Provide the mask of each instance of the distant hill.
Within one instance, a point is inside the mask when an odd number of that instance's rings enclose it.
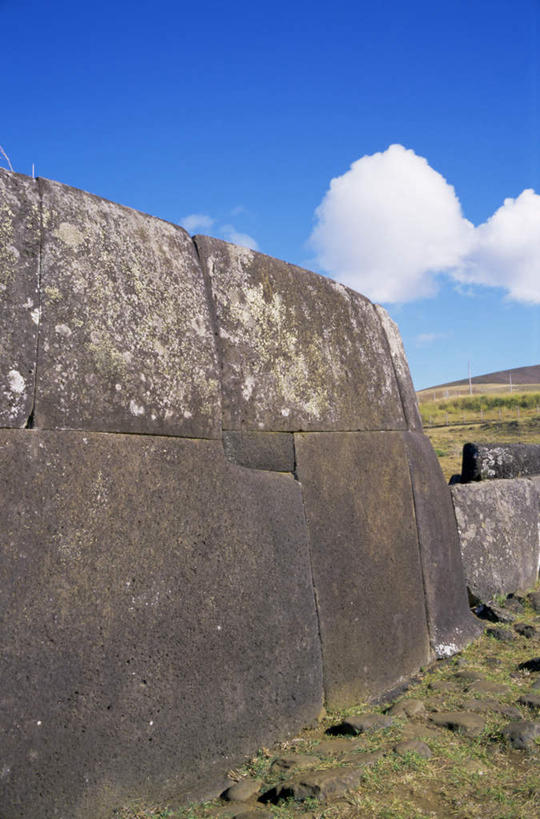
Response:
[[[499,371],[472,377],[471,380],[472,384],[509,384],[511,375],[512,385],[525,385],[540,384],[540,364]],[[461,380],[440,384],[421,391],[422,392],[453,387],[465,386],[469,384],[468,377]]]

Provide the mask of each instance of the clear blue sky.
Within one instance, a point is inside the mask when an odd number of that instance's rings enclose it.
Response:
[[[203,214],[215,221],[206,232],[217,235],[249,234],[263,252],[321,271],[313,247],[308,246],[316,211],[333,177],[344,175],[354,161],[399,143],[422,157],[455,188],[465,217],[477,226],[488,218],[509,198],[529,187],[540,193],[540,122],[538,96],[540,0],[454,0],[444,3],[421,0],[379,2],[208,2],[66,2],[35,0],[0,0],[2,101],[0,119],[0,140],[17,171],[53,178],[177,223],[189,214]],[[417,388],[467,376],[468,359],[475,374],[540,362],[540,304],[508,300],[504,287],[459,285],[445,277],[437,296],[387,305],[402,332]]]

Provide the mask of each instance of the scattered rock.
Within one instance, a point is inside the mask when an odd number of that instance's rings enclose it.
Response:
[[[313,753],[322,756],[331,755],[336,757],[340,757],[351,752],[357,751],[365,748],[365,744],[364,740],[358,741],[354,741],[353,739],[337,738],[335,739],[322,741],[317,746],[312,749]]]
[[[540,734],[540,722],[522,720],[510,723],[503,731],[503,735],[514,748],[521,750],[529,749],[535,745],[535,740]]]
[[[500,628],[486,628],[486,634],[491,637],[500,641],[504,641],[509,642],[515,640],[517,636],[510,631],[506,629]]]
[[[368,713],[357,716],[351,716],[338,725],[328,730],[328,734],[337,734],[356,735],[389,727],[394,723],[391,717],[378,713]]]
[[[533,672],[540,671],[540,657],[535,657],[523,662],[518,665],[518,669],[523,670],[527,670]]]
[[[521,712],[514,706],[502,704],[494,700],[467,700],[462,703],[464,709],[478,713],[487,713],[492,712],[500,714],[510,719],[521,719]]]
[[[514,614],[493,602],[488,604],[481,604],[475,608],[475,615],[481,619],[497,623],[504,623],[508,624],[513,623],[516,618]]]
[[[504,604],[504,608],[509,610],[517,614],[522,614],[524,611],[524,607],[521,599],[513,595],[507,598]]]
[[[476,737],[480,735],[485,726],[485,721],[482,717],[475,713],[467,712],[438,712],[430,715],[429,719],[435,724],[470,737]]]
[[[290,771],[291,769],[302,770],[313,767],[320,762],[316,757],[306,754],[291,754],[278,757],[272,762],[271,767],[272,774]]]
[[[466,690],[471,693],[490,694],[497,696],[503,696],[508,694],[509,690],[507,686],[485,679],[474,682]]]
[[[514,630],[519,634],[529,639],[533,637],[536,633],[535,627],[527,623],[521,622],[514,624]]]
[[[278,785],[267,792],[261,797],[262,801],[276,803],[283,799],[292,799],[298,802],[302,802],[309,798],[325,801],[342,796],[346,791],[358,787],[361,783],[365,768],[374,764],[382,755],[381,753],[365,754],[365,758],[360,766],[345,768],[344,767],[310,772]]]
[[[452,681],[445,680],[435,680],[429,683],[429,689],[438,692],[449,693],[457,691],[455,685]]]
[[[502,662],[498,657],[492,656],[487,656],[484,661],[487,666],[492,667],[501,666]]]
[[[524,705],[532,709],[540,709],[540,694],[527,693],[519,697],[518,702],[519,704]]]
[[[411,699],[404,699],[399,702],[394,704],[386,713],[394,717],[398,717],[405,716],[409,718],[425,716],[426,710],[423,700]]]
[[[478,672],[468,669],[464,669],[466,670],[458,671],[453,676],[461,682],[468,683],[472,683],[480,680],[484,680],[485,676]]]
[[[228,801],[241,802],[245,802],[253,798],[259,791],[261,787],[261,781],[256,779],[243,779],[231,786],[222,794],[222,798]]]
[[[420,740],[416,739],[412,739],[399,742],[394,749],[398,755],[403,756],[409,753],[415,753],[424,758],[427,759],[431,758],[432,753],[428,745]]]
[[[527,598],[534,611],[540,612],[540,590],[528,593]]]
[[[403,727],[402,734],[403,740],[414,739],[435,739],[440,738],[441,729],[433,725],[429,725],[418,723],[409,723]]]

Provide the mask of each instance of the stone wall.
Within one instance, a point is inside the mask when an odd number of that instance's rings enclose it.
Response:
[[[460,649],[476,632],[468,608],[450,495],[422,427],[398,331],[382,308],[337,283],[277,260],[207,237],[190,238],[181,228],[48,180],[33,180],[0,170],[0,329],[1,585],[4,617],[2,671],[2,817],[101,817],[135,797],[173,804],[218,792],[227,770],[259,746],[284,737],[317,717],[322,705],[346,706],[396,687],[428,660]]]

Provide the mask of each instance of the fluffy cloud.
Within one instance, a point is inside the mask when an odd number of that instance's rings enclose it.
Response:
[[[258,250],[258,246],[257,242],[253,237],[246,233],[240,232],[231,224],[222,224],[215,227],[215,234],[229,242],[249,248],[253,250]],[[191,234],[209,230],[216,224],[216,220],[207,214],[194,213],[186,216],[180,220],[180,224]],[[245,211],[241,205],[233,210],[238,214]]]
[[[213,225],[215,220],[206,214],[194,213],[181,218],[180,223],[188,233],[193,234],[201,230],[209,230]]]
[[[246,247],[253,250],[258,250],[258,245],[255,239],[247,233],[243,233],[236,230],[233,225],[223,225],[220,229],[221,235],[228,241],[232,243]]]
[[[321,268],[341,281],[379,302],[405,302],[432,295],[437,291],[437,276],[443,272],[460,282],[504,287],[512,298],[532,302],[540,302],[540,253],[540,198],[532,191],[525,191],[515,200],[510,199],[484,224],[476,228],[463,216],[460,204],[453,187],[421,157],[399,145],[392,145],[384,152],[362,157],[342,176],[331,180],[330,187],[316,211],[316,224],[310,239]]]

